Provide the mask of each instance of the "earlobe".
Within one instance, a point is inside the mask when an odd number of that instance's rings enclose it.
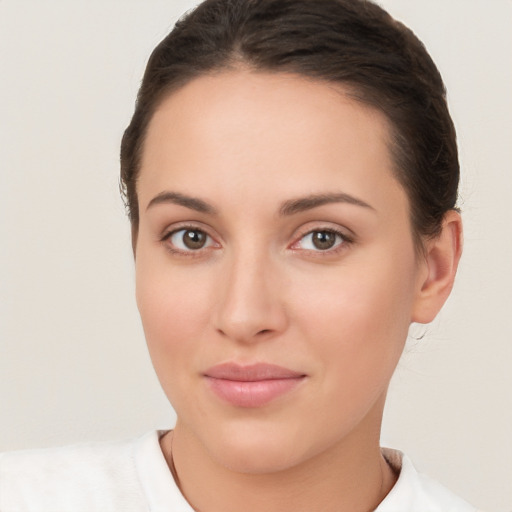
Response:
[[[416,294],[416,298],[410,322],[425,323],[432,322],[451,293],[462,250],[462,222],[460,214],[452,209],[445,214],[441,232],[437,237],[427,242],[423,263],[425,270],[422,274]]]

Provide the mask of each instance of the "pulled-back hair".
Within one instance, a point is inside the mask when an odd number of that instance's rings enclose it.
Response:
[[[395,163],[395,175],[404,188],[409,198],[413,231],[418,241],[423,236],[431,237],[439,234],[444,214],[456,206],[459,172],[455,130],[447,108],[444,84],[439,72],[423,45],[409,29],[395,20],[381,8],[368,0],[206,0],[185,15],[151,53],[137,98],[135,112],[123,136],[121,147],[121,187],[133,229],[137,230],[139,219],[137,181],[146,131],[155,110],[169,94],[199,76],[226,69],[248,68],[255,71],[292,73],[326,82],[342,85],[351,96],[380,110],[388,119],[391,130],[390,150]]]

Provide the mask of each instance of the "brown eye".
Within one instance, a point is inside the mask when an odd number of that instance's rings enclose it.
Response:
[[[183,251],[192,251],[202,249],[211,243],[210,237],[203,231],[196,229],[182,229],[172,233],[169,239],[172,245],[176,248]]]
[[[324,250],[329,249],[333,247],[336,241],[336,234],[332,232],[325,231],[312,232],[312,242],[315,247],[320,250]]]
[[[316,251],[326,251],[334,248],[342,244],[346,239],[340,234],[334,231],[328,230],[316,230],[318,231],[313,231],[303,236],[299,243],[301,249]]]

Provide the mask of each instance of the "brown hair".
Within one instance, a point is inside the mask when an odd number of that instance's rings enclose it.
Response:
[[[423,45],[409,29],[395,20],[381,8],[367,0],[206,0],[196,8],[182,17],[171,32],[161,41],[150,56],[137,98],[135,112],[123,136],[121,147],[121,187],[133,229],[138,229],[139,216],[136,184],[147,127],[158,105],[168,94],[199,76],[214,71],[244,66],[256,71],[287,72],[342,85],[356,98],[381,110],[386,116],[392,128],[391,151],[396,164],[395,175],[408,194],[411,207],[411,224],[418,241],[421,235],[431,237],[439,234],[444,214],[456,205],[459,176],[459,167],[455,131],[447,106],[444,84],[438,70]]]

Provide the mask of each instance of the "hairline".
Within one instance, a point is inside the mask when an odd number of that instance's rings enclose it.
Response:
[[[138,143],[139,148],[136,154],[134,189],[136,202],[136,219],[130,218],[132,226],[132,234],[138,232],[140,217],[140,211],[138,201],[137,184],[139,179],[149,127],[156,112],[168,98],[197,79],[204,77],[221,75],[226,73],[246,71],[259,74],[286,75],[315,83],[319,83],[331,85],[333,90],[346,98],[353,100],[363,107],[370,109],[381,114],[386,126],[385,144],[389,152],[393,176],[406,194],[408,205],[410,226],[414,245],[418,255],[424,254],[426,242],[430,239],[435,238],[438,233],[427,235],[420,232],[415,222],[413,204],[411,195],[412,191],[405,185],[406,168],[399,162],[405,157],[402,146],[398,141],[402,136],[398,127],[385,110],[384,106],[380,104],[378,92],[371,86],[365,85],[354,80],[339,80],[329,79],[313,73],[309,74],[289,66],[275,67],[254,64],[246,60],[240,50],[235,48],[223,62],[209,69],[199,70],[161,88],[151,103],[151,108],[147,109],[142,133]],[[376,99],[372,99],[370,92],[374,92]],[[451,209],[457,211],[455,207]]]

